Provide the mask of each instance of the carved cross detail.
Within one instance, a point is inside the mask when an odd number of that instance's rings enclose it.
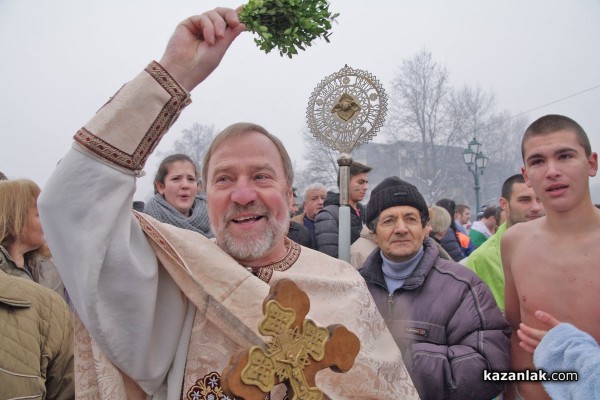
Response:
[[[356,335],[341,325],[331,325],[327,328],[318,327],[311,319],[305,319],[310,306],[308,296],[292,281],[284,279],[272,287],[269,294],[263,303],[264,318],[259,326],[260,334],[272,337],[272,341],[267,344],[266,349],[254,345],[250,350],[243,350],[234,355],[222,375],[222,383],[225,393],[248,400],[262,400],[278,383],[284,383],[288,390],[288,397],[292,400],[323,400],[323,394],[315,383],[315,376],[318,371],[328,367],[337,372],[346,372],[351,368],[360,348],[360,343]]]

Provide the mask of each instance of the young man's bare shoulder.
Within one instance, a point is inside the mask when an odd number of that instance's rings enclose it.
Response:
[[[545,217],[542,217],[531,221],[519,223],[513,226],[506,230],[502,237],[502,243],[508,243],[513,244],[522,242],[527,240],[538,234],[543,231],[545,224]]]
[[[592,230],[596,231],[600,231],[600,208],[594,206],[592,217],[591,219],[590,217],[590,225]]]

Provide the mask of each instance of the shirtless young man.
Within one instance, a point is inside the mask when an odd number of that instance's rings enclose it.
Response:
[[[598,155],[592,152],[588,137],[579,124],[567,117],[556,115],[547,115],[533,122],[525,132],[522,142],[522,153],[524,164],[522,171],[528,186],[533,188],[545,207],[546,217],[516,225],[505,233],[502,239],[501,249],[505,280],[505,297],[506,317],[513,329],[511,356],[511,370],[518,371],[535,368],[531,354],[526,352],[518,345],[519,340],[516,334],[520,321],[535,328],[544,328],[534,315],[536,310],[544,309],[562,321],[569,322],[590,333],[596,340],[600,340],[600,305],[598,298],[600,287],[600,249],[597,245],[600,241],[600,210],[593,206],[589,188],[589,177],[596,176],[598,165]],[[539,382],[518,382],[506,391],[506,399],[551,399]]]

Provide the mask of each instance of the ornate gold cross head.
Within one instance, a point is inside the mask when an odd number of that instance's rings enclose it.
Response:
[[[305,319],[309,309],[309,297],[291,281],[285,278],[272,287],[270,293],[263,303],[264,318],[259,326],[260,333],[273,339],[264,349],[257,346],[241,351],[232,357],[229,365],[222,374],[222,381],[225,392],[247,400],[262,400],[278,383],[284,383],[288,389],[288,397],[292,400],[323,400],[323,394],[315,383],[315,375],[319,370],[329,367],[338,372],[346,372],[351,368],[360,348],[359,339],[342,325],[332,325],[327,328],[318,327],[311,319]]]

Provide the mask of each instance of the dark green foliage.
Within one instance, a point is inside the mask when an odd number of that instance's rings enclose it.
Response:
[[[299,53],[297,49],[305,50],[305,46],[311,46],[312,41],[321,36],[329,43],[331,23],[339,14],[332,14],[329,10],[329,2],[322,0],[250,0],[243,8],[239,15],[240,21],[246,24],[248,30],[259,35],[254,40],[260,49],[268,53],[274,48],[278,49],[281,56],[286,55],[290,58]]]

